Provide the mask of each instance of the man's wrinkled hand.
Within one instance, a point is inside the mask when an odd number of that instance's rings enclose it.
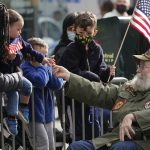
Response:
[[[53,65],[52,70],[53,74],[56,76],[60,78],[62,78],[67,81],[69,81],[70,77],[70,72],[65,68],[61,66],[55,65]]]
[[[132,139],[132,136],[135,135],[135,132],[132,127],[132,122],[135,121],[135,118],[133,114],[127,114],[124,118],[120,124],[119,137],[121,141],[124,141],[125,140],[125,136],[126,136],[130,139]]]

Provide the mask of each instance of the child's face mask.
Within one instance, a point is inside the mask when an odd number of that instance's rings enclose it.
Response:
[[[97,31],[94,26],[89,26],[87,27],[86,28],[86,29],[78,27],[76,29],[76,35],[75,40],[78,41],[79,41],[86,45],[87,44],[91,43],[91,42],[96,34],[97,32]]]
[[[76,33],[75,40],[80,42],[82,42],[80,43],[87,45],[85,44],[90,44],[93,39],[93,36],[85,36],[77,34]]]

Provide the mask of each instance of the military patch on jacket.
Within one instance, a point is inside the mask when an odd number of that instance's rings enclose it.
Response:
[[[126,99],[121,98],[119,97],[114,105],[112,109],[112,111],[114,111],[118,110],[123,107],[126,103],[127,102]]]
[[[146,103],[145,103],[144,107],[146,108],[144,109],[150,109],[150,101]]]

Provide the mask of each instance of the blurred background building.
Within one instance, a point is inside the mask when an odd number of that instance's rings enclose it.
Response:
[[[98,18],[101,18],[101,11],[100,9],[102,4],[106,1],[111,1],[109,0],[0,0],[9,8],[11,8],[16,10],[20,13],[21,13],[24,18],[25,22],[25,25],[23,31],[23,36],[25,39],[29,38],[33,36],[38,36],[45,39],[49,44],[50,54],[53,48],[59,40],[61,34],[61,30],[62,22],[67,13],[77,11],[91,11],[96,14]],[[136,0],[131,0],[132,2],[132,6],[133,8]]]
[[[104,2],[109,2],[113,0],[1,0],[5,5],[6,3],[7,8],[11,8],[16,10],[21,13],[24,18],[25,22],[22,35],[25,40],[31,37],[36,36],[44,39],[49,45],[49,56],[51,55],[60,38],[62,30],[62,23],[64,18],[67,14],[71,12],[86,11],[92,11],[97,16],[98,20],[98,33],[96,37],[97,42],[101,44],[104,51],[105,60],[107,64],[112,64],[115,58],[127,26],[131,18],[122,19],[118,18],[106,19],[102,19],[103,13],[112,9],[112,6],[103,6]],[[140,37],[137,32],[132,29],[130,29],[128,34],[122,51],[124,54],[123,58],[130,58],[125,56],[130,55],[132,61],[132,54],[135,53],[135,50],[139,51],[147,48],[150,45],[143,40],[143,37]],[[130,0],[131,4],[130,8],[127,14],[132,15],[137,0]],[[129,71],[129,75],[120,74],[121,71],[117,71],[120,73],[118,75],[124,76],[130,78],[132,73]],[[131,70],[135,73],[135,65],[130,69],[127,64],[127,70]],[[114,57],[108,60],[108,56]],[[121,67],[124,72],[125,68]],[[127,62],[131,61],[125,60],[123,61]],[[114,32],[116,36],[114,38]],[[128,49],[129,53],[126,53]],[[119,65],[121,64],[119,61]]]

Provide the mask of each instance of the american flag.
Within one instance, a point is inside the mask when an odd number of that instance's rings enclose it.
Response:
[[[130,25],[142,34],[148,41],[150,44],[150,0],[139,0],[137,6],[134,11],[133,14],[130,24]]]
[[[22,43],[22,42],[19,37],[17,38],[16,38],[12,41],[13,42],[9,44],[9,49],[8,50],[9,54],[13,54],[22,49],[23,48]]]

